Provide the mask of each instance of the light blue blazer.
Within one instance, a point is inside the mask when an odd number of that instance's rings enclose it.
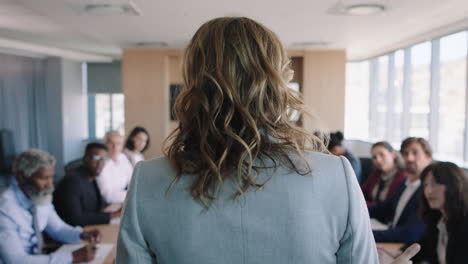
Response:
[[[140,162],[137,166],[127,195],[125,211],[122,218],[117,249],[117,263],[200,264],[249,264],[257,263],[280,264],[303,264],[308,263],[327,264],[331,263],[366,264],[378,263],[378,256],[370,225],[368,211],[361,191],[352,168],[346,158],[311,152],[306,152],[305,156],[313,170],[312,175],[302,176],[285,168],[268,169],[261,172],[260,181],[272,176],[261,191],[249,191],[236,200],[231,200],[234,189],[229,181],[225,183],[225,192],[221,192],[217,201],[207,210],[193,200],[188,190],[193,177],[185,176],[166,194],[167,189],[175,176],[175,172],[166,158]]]

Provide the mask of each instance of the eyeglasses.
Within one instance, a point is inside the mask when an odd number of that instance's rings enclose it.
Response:
[[[95,161],[106,161],[109,159],[106,157],[102,157],[98,155],[91,155],[90,158]]]

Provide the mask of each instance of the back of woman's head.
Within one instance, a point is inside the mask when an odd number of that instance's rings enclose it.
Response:
[[[460,224],[460,221],[467,220],[468,214],[468,180],[467,176],[463,170],[455,164],[450,162],[435,162],[425,168],[421,174],[421,181],[423,185],[429,174],[431,173],[436,183],[444,185],[446,187],[445,192],[445,202],[444,209],[448,218],[448,227],[449,231],[455,225]],[[434,223],[440,217],[440,213],[430,208],[427,200],[423,193],[420,208],[420,213],[425,220]]]
[[[275,166],[279,164],[285,165],[299,172],[300,170],[287,154],[293,152],[300,154],[307,142],[312,143],[312,147],[322,146],[317,139],[289,122],[290,115],[294,109],[302,113],[302,100],[286,86],[292,77],[289,59],[276,35],[264,26],[248,18],[234,17],[212,19],[200,27],[186,49],[183,70],[184,86],[176,101],[174,111],[179,122],[178,128],[171,135],[171,141],[166,154],[177,171],[178,179],[183,173],[195,175],[194,181],[191,187],[191,193],[195,200],[209,201],[215,198],[217,187],[222,185],[226,177],[234,183],[238,190],[238,196],[251,187],[260,187],[264,183],[258,183],[256,178],[259,166],[255,166],[256,161],[268,158],[274,162]],[[309,166],[300,173],[309,173]]]
[[[344,140],[344,136],[342,132],[338,131],[337,131],[333,133],[330,133],[329,138],[328,147],[327,145],[328,150],[332,150],[334,147],[338,146],[342,146],[342,141]]]

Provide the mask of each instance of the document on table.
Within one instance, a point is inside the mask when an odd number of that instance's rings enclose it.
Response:
[[[113,218],[110,220],[110,224],[116,225],[120,225],[120,222],[121,218],[119,217],[115,218]]]
[[[388,228],[388,226],[378,221],[377,219],[371,218],[371,226],[372,230],[387,230]]]
[[[111,251],[114,245],[112,244],[96,244],[97,249],[96,252],[95,259],[91,261],[85,263],[92,264],[103,264],[107,256]],[[65,253],[69,252],[70,253],[86,245],[83,243],[78,243],[76,244],[66,244],[60,247],[56,252]]]

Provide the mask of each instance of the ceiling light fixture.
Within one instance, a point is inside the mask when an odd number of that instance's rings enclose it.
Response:
[[[380,4],[355,4],[357,5],[352,5],[345,7],[346,12],[351,15],[360,16],[371,15],[383,12],[385,11],[385,6]]]
[[[328,13],[332,15],[347,16],[366,16],[373,15],[384,12],[388,9],[385,5],[378,3],[365,3],[345,4],[341,2],[337,2],[334,6],[327,10],[327,14]]]
[[[83,9],[87,14],[92,15],[102,16],[111,15],[124,15],[141,16],[142,13],[133,2],[129,1],[131,2],[120,4],[98,3],[85,5]]]

